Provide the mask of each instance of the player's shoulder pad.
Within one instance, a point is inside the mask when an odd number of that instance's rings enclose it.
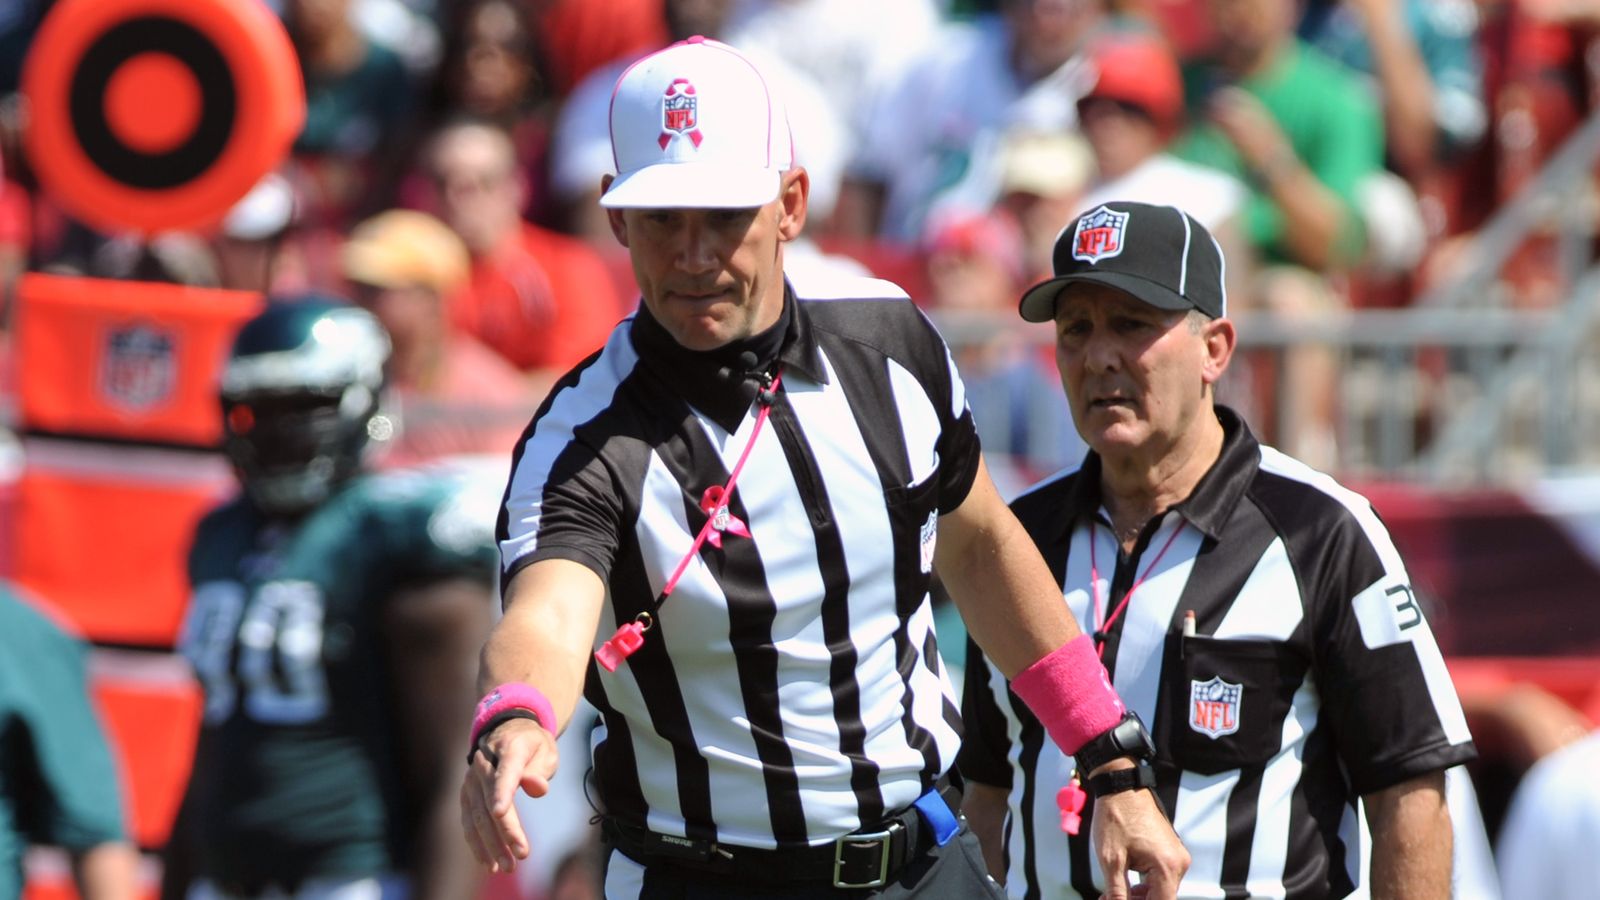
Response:
[[[429,540],[442,549],[468,555],[480,547],[493,546],[495,524],[506,479],[506,460],[499,455],[451,457],[409,468],[390,470],[365,476],[359,488],[370,514],[384,520],[401,520],[403,527],[425,527]]]

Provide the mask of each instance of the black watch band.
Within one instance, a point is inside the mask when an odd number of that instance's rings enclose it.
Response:
[[[1156,778],[1153,768],[1141,759],[1133,768],[1120,768],[1089,777],[1085,785],[1089,794],[1099,797],[1122,792],[1147,788],[1153,789],[1156,785]]]
[[[1153,741],[1139,716],[1129,709],[1117,725],[1086,743],[1074,754],[1074,762],[1080,773],[1085,777],[1095,769],[1114,759],[1125,758],[1146,762],[1154,760],[1156,753]]]
[[[528,719],[539,723],[539,718],[532,710],[517,707],[507,709],[490,718],[479,732],[476,741],[470,749],[466,759],[468,766],[472,765],[475,754],[482,753],[494,768],[498,768],[499,762],[498,756],[483,745],[485,739],[502,724],[513,719]]]

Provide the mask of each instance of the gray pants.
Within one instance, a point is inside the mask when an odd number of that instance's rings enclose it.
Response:
[[[605,880],[606,900],[808,900],[813,897],[834,900],[975,900],[1006,897],[1003,891],[987,874],[978,840],[964,824],[958,834],[943,847],[934,847],[909,863],[891,883],[876,889],[836,889],[823,884],[793,885],[766,885],[751,883],[735,883],[684,869],[643,866],[616,850],[609,852]]]

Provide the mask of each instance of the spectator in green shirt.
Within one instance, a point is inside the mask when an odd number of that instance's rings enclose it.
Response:
[[[1173,148],[1178,156],[1237,175],[1253,188],[1245,212],[1245,232],[1267,260],[1292,263],[1320,273],[1358,263],[1365,234],[1355,205],[1359,182],[1382,168],[1383,141],[1379,110],[1351,71],[1309,48],[1295,37],[1296,0],[1209,0],[1218,42],[1215,58],[1186,72],[1186,90],[1196,127]]]
[[[1248,192],[1239,221],[1246,242],[1254,248],[1263,268],[1236,309],[1264,308],[1284,317],[1302,317],[1344,306],[1323,276],[1359,266],[1368,246],[1359,200],[1361,186],[1382,172],[1383,136],[1379,109],[1355,74],[1296,39],[1297,0],[1207,0],[1216,43],[1214,56],[1184,73],[1192,129],[1171,148],[1175,156],[1234,175],[1245,182]],[[1258,408],[1256,416],[1274,423],[1273,442],[1319,469],[1338,464],[1336,431],[1338,358],[1329,347],[1302,345],[1285,352],[1276,382],[1279,398],[1233,398],[1237,404],[1275,407],[1276,416]]]

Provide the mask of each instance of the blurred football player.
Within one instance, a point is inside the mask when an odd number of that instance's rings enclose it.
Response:
[[[242,483],[242,493],[201,520],[188,559],[192,598],[180,645],[205,689],[204,720],[185,803],[167,863],[166,897],[373,900],[471,897],[479,881],[459,834],[452,780],[462,764],[458,738],[472,717],[474,659],[492,620],[495,553],[492,530],[500,483],[460,467],[366,474],[362,464],[373,434],[383,438],[387,422],[377,414],[390,340],[369,312],[319,298],[272,304],[241,328],[225,367],[220,393],[225,449]]]

